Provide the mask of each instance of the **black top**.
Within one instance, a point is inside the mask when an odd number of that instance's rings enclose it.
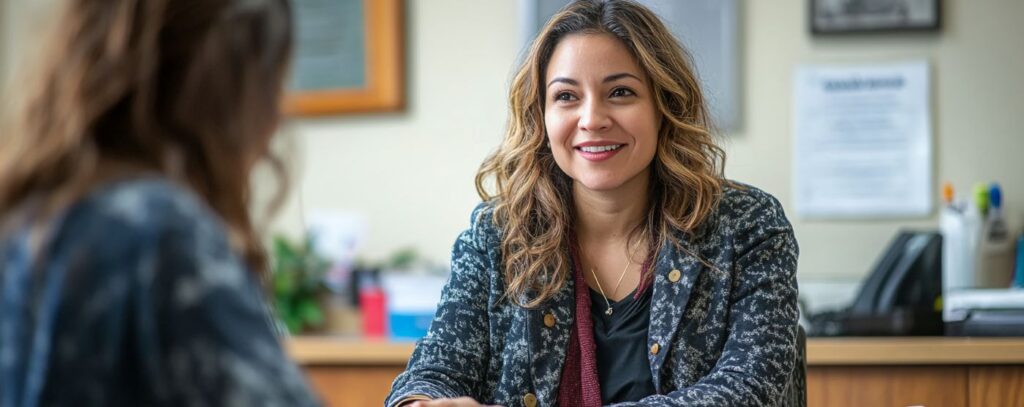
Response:
[[[591,288],[591,315],[593,323],[598,372],[602,400],[603,404],[632,401],[638,401],[647,396],[655,394],[652,375],[647,355],[647,343],[652,289],[648,286],[639,297],[634,299],[635,291],[618,302],[609,301],[613,310],[610,316],[606,314],[608,307],[604,297],[598,292]]]

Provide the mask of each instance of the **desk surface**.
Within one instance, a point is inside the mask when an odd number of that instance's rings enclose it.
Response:
[[[1024,338],[989,338],[933,337],[894,337],[890,338],[809,338],[807,348],[808,365],[946,365],[969,364],[973,365],[990,364],[1024,364]]]
[[[809,338],[807,346],[808,365],[930,365],[1024,364],[1024,338],[963,338],[941,337],[907,337],[873,338],[852,337],[848,338]],[[413,350],[413,343],[397,343],[385,341],[371,341],[354,338],[309,336],[290,338],[285,345],[293,358],[303,365],[405,365]]]

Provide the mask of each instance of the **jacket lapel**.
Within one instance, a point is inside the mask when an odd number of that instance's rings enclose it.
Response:
[[[655,388],[658,393],[662,393],[660,375],[675,334],[678,329],[697,279],[704,268],[699,260],[667,242],[660,252],[654,266],[653,290],[648,338],[648,350],[657,343],[659,350],[656,354],[648,353]],[[554,405],[557,401],[560,381],[575,312],[575,280],[570,278],[564,288],[545,306],[532,310],[520,309],[526,320],[530,346],[530,365],[534,391],[540,405]],[[691,252],[700,253],[699,248],[692,245],[687,240],[682,240],[682,247]],[[554,327],[545,326],[545,318],[549,313],[555,318]],[[674,270],[679,270],[679,279],[673,282],[671,276]]]
[[[530,363],[532,371],[533,387],[539,405],[546,406],[555,405],[557,400],[561,375],[565,360],[569,338],[574,320],[575,308],[575,289],[574,279],[570,278],[564,288],[544,306],[531,310],[523,310],[527,317],[528,330],[530,345]],[[549,327],[545,320],[549,314],[554,318],[554,325]]]
[[[662,394],[662,385],[660,375],[675,334],[678,329],[697,279],[704,268],[698,259],[670,243],[666,243],[660,252],[653,271],[654,275],[648,339],[648,355],[655,388],[658,393]],[[682,247],[691,252],[700,253],[697,247],[693,247],[687,240],[681,239]],[[657,345],[657,352],[653,352]]]

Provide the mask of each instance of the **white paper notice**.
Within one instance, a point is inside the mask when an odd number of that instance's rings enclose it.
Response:
[[[795,146],[794,187],[797,214],[806,218],[926,217],[932,209],[930,84],[928,63],[923,61],[903,64],[835,66],[804,66],[797,69],[794,86],[795,106],[794,110]]]

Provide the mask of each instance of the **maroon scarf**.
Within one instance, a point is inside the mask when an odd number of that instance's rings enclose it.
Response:
[[[600,386],[597,371],[596,346],[593,335],[593,323],[591,317],[591,303],[589,290],[583,274],[580,269],[579,262],[575,245],[570,245],[575,283],[576,316],[569,342],[559,388],[558,403],[559,407],[600,407],[602,404]],[[642,279],[634,295],[636,299],[647,287],[647,279]],[[641,274],[645,273],[651,263],[649,259],[642,265]]]

